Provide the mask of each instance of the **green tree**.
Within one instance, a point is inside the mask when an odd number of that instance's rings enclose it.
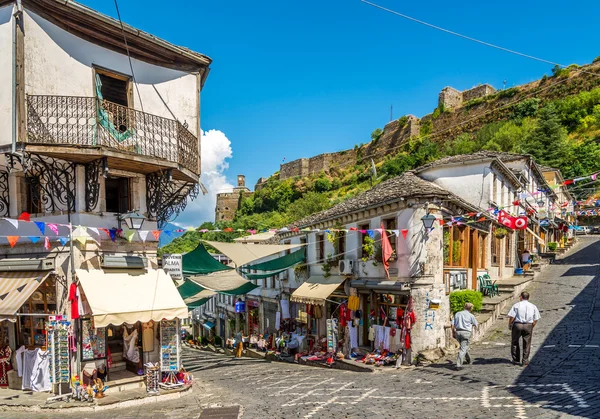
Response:
[[[535,158],[537,162],[554,167],[561,167],[561,163],[568,158],[569,151],[567,132],[566,128],[561,125],[555,106],[551,103],[538,111],[539,118],[535,127],[529,136],[520,145],[521,151],[530,154]]]
[[[376,128],[371,134],[371,139],[376,142],[381,136],[383,133],[383,132],[380,128]]]
[[[323,194],[315,192],[309,192],[301,198],[290,205],[287,210],[287,218],[292,222],[300,220],[312,214],[328,209],[331,205],[329,199]]]
[[[478,151],[479,147],[476,141],[467,133],[463,133],[451,141],[446,144],[445,154],[449,155],[453,155],[468,154]]]

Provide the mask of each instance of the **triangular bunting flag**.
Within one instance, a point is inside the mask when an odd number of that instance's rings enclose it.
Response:
[[[96,234],[97,235],[99,235],[99,231],[98,228],[90,227],[87,228],[87,229],[92,232]]]
[[[52,249],[51,248],[49,237],[46,236],[45,239],[44,248],[48,250]]]
[[[132,241],[134,234],[135,236],[135,231],[131,230],[128,230],[124,232],[124,234],[125,238],[130,242]]]
[[[44,222],[34,221],[34,225],[35,223],[36,225],[43,235],[44,233],[45,235],[45,228],[46,224]]]
[[[108,229],[106,228],[99,228],[99,230],[105,233],[106,233],[107,236],[110,236],[110,233]]]
[[[7,236],[7,239],[12,249],[17,242],[18,242],[19,238],[19,236]]]
[[[10,293],[7,293],[0,295],[0,300],[4,300],[8,295]]]
[[[164,232],[167,236],[171,236],[171,230],[163,230],[163,234]],[[232,228],[231,231],[232,232],[233,232]],[[226,228],[224,231],[227,230]]]
[[[38,236],[28,236],[28,238],[31,242],[35,244],[36,243],[40,240],[40,237]]]
[[[69,238],[67,237],[60,237],[59,240],[60,242],[63,246],[67,244],[69,240]]]
[[[110,237],[113,242],[115,242],[116,241],[117,233],[118,230],[116,229],[110,229],[109,232]]]
[[[80,236],[75,237],[75,240],[82,244],[83,245],[85,245],[88,237],[83,235],[78,235]]]
[[[138,232],[141,240],[143,241],[141,242],[145,242],[149,233],[150,232],[146,230],[142,230]]]
[[[155,239],[158,240],[159,240],[160,234],[161,236],[161,231],[159,230],[153,230],[152,233]]]
[[[47,224],[47,227],[51,229],[55,234],[58,234],[58,228],[57,224]]]
[[[402,236],[405,240],[407,239],[408,229],[402,229],[401,232]]]
[[[18,220],[23,221],[30,222],[30,214],[27,212],[23,212],[18,218]]]
[[[445,222],[444,221],[443,219],[440,219],[438,220],[440,225],[443,226]]]
[[[18,228],[18,220],[8,218],[4,218],[4,220],[9,222],[10,223],[16,228]]]

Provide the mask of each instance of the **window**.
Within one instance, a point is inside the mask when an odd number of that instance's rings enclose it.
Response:
[[[126,213],[132,209],[130,195],[130,178],[107,178],[105,181],[105,194],[106,212],[112,212],[122,214]]]
[[[503,209],[506,205],[505,200],[505,185],[503,180],[501,183],[501,192],[500,204]]]
[[[389,239],[393,252],[390,261],[394,261],[397,260],[397,254],[396,250],[397,244],[397,238],[395,234],[386,231],[385,233]],[[393,230],[397,229],[396,218],[391,219],[383,220],[385,230]]]
[[[107,70],[95,68],[96,75],[95,82],[95,96],[100,97],[105,101],[101,105],[108,116],[109,120],[120,133],[128,131],[132,124],[133,116],[127,108],[133,107],[132,85],[129,76],[124,75]],[[112,104],[121,105],[116,106]]]
[[[509,233],[505,238],[505,265],[509,267],[512,263],[512,233]]]
[[[463,226],[452,226],[444,228],[443,239],[443,245],[444,265],[446,266],[459,267],[467,267],[467,245],[468,229]]]
[[[346,249],[346,233],[341,231],[337,233],[338,235],[336,246],[336,248],[337,254],[339,258],[343,258],[345,257]]]
[[[323,262],[325,259],[325,243],[324,234],[317,234],[316,237],[316,250],[317,262]]]
[[[41,189],[40,178],[36,176],[37,177],[26,177],[27,207],[27,211],[31,214],[43,213],[44,209],[41,197],[42,191]]]
[[[365,259],[369,257],[368,253],[365,251],[364,246],[366,239],[369,236],[366,232],[367,229],[368,231],[370,226],[367,224],[363,224],[365,225],[361,225],[358,227],[359,231],[365,231],[365,233],[362,233],[361,250],[361,258]]]
[[[491,240],[491,262],[492,266],[498,266],[500,262],[500,257],[501,239],[498,238],[494,236]]]

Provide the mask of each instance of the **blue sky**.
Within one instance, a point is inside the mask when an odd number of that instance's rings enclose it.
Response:
[[[408,113],[421,116],[436,108],[438,92],[447,85],[463,90],[484,82],[499,88],[505,79],[508,87],[532,81],[549,72],[552,66],[502,52],[439,32],[371,7],[357,0],[249,1],[195,1],[168,3],[151,0],[127,0],[119,3],[122,18],[125,22],[172,42],[209,55],[214,61],[202,95],[202,129],[222,131],[231,142],[232,156],[225,174],[232,184],[238,173],[244,173],[251,187],[260,176],[267,176],[278,170],[281,162],[347,148],[368,140],[371,132],[389,121],[391,104],[394,119]],[[597,18],[600,14],[600,1],[584,1],[566,3],[553,0],[486,2],[470,0],[452,3],[434,0],[424,3],[393,0],[373,0],[381,5],[446,28],[529,54],[565,64],[590,62],[600,54],[600,33],[597,29]],[[84,4],[116,17],[113,1],[83,0]]]

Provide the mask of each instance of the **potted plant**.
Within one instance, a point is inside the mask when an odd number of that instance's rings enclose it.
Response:
[[[497,227],[499,228],[496,228],[494,233],[496,238],[501,239],[503,239],[508,234],[508,230],[506,228],[502,227]]]
[[[556,251],[558,247],[558,243],[556,242],[549,242],[548,245],[548,249],[550,252],[554,252]]]

